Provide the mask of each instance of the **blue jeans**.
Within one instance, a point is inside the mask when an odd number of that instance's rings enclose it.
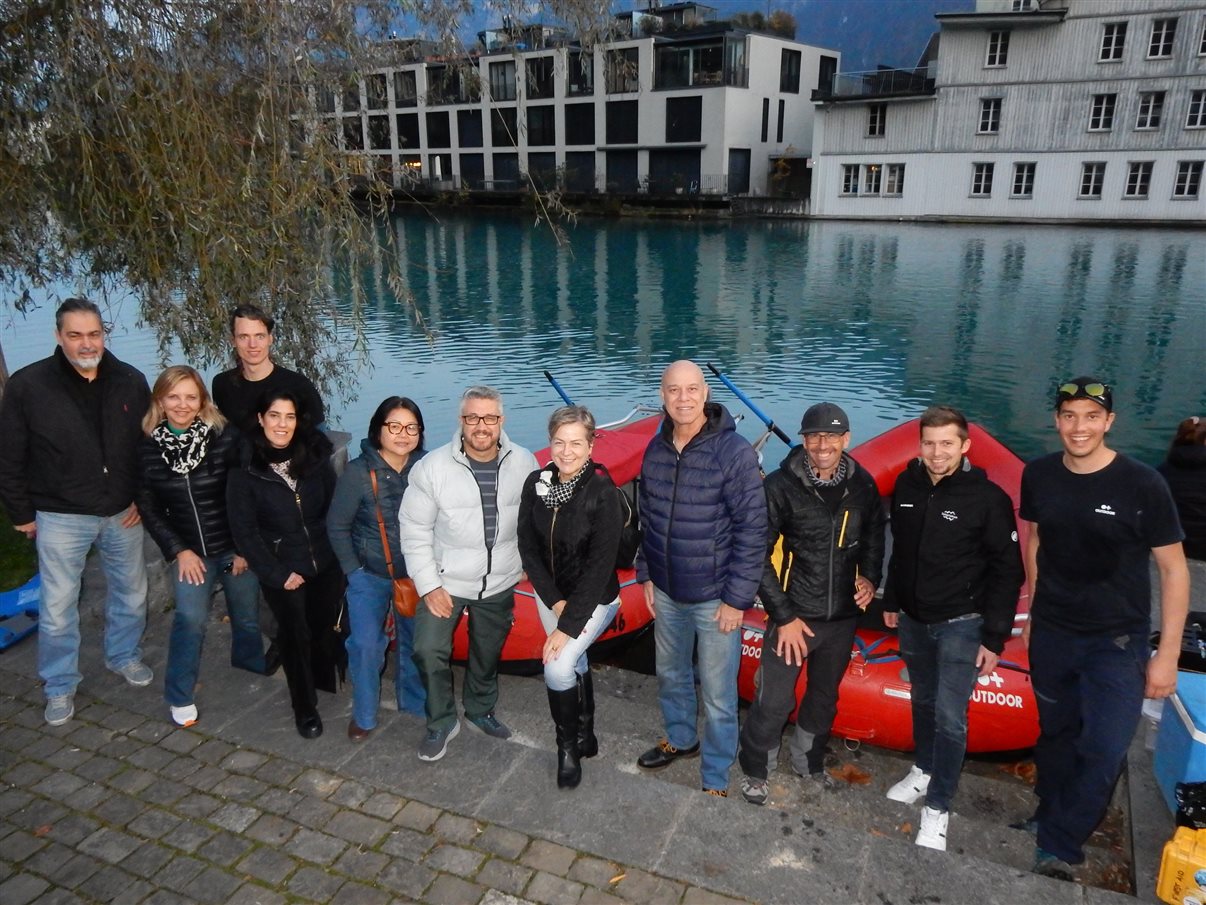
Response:
[[[130,528],[120,526],[125,512],[109,517],[43,512],[36,512],[38,562],[40,573],[38,668],[48,697],[73,694],[82,678],[78,664],[80,643],[79,596],[87,552],[96,545],[108,586],[105,608],[106,620],[104,647],[106,665],[115,669],[141,660],[140,642],[146,623],[147,579],[143,545],[145,532],[140,524]]]
[[[1032,681],[1039,712],[1040,736],[1036,745],[1038,846],[1072,865],[1084,861],[1083,846],[1104,815],[1129,747],[1139,723],[1149,655],[1147,631],[1115,636],[1069,634],[1037,622],[1033,623],[1029,648]]]
[[[697,722],[696,671],[704,706],[704,730],[702,740],[701,776],[703,789],[728,789],[730,768],[736,757],[738,738],[738,702],[737,679],[740,662],[740,629],[723,635],[714,619],[720,600],[685,604],[670,599],[661,589],[655,588],[655,642],[659,697],[669,743],[678,748],[690,748],[699,740]],[[693,667],[692,656],[698,643],[698,671]]]
[[[174,576],[175,611],[170,635],[165,680],[165,699],[170,706],[184,706],[193,702],[209,611],[215,584],[220,581],[224,591],[232,631],[231,666],[262,674],[265,667],[263,647],[258,618],[259,582],[249,569],[236,577],[227,571],[234,558],[233,552],[222,556],[202,558],[205,569],[204,581],[199,586],[180,580],[178,566],[170,563]]]
[[[374,575],[362,568],[348,575],[347,596],[350,633],[345,643],[348,654],[350,678],[353,686],[353,718],[359,727],[366,730],[376,728],[380,695],[381,673],[384,666],[388,639],[383,629],[386,616],[392,606],[392,580]],[[419,672],[412,659],[414,619],[395,616],[396,641],[395,694],[399,710],[423,716],[426,695]]]
[[[977,677],[976,660],[981,644],[983,618],[978,614],[930,624],[919,622],[900,612],[898,634],[902,656],[906,664],[911,684],[911,706],[917,767],[931,775],[926,800],[927,807],[948,812],[957,787],[966,750],[968,705]]]
[[[565,691],[577,686],[577,675],[589,672],[587,650],[611,623],[619,607],[620,602],[618,597],[610,603],[598,605],[578,637],[570,639],[561,650],[556,659],[544,665],[544,678],[547,688],[554,691]],[[537,595],[535,602],[536,610],[546,634],[550,635],[557,627],[558,619]]]

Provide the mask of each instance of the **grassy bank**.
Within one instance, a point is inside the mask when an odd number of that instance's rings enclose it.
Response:
[[[23,585],[37,571],[37,562],[35,544],[13,529],[7,514],[0,507],[0,592]]]

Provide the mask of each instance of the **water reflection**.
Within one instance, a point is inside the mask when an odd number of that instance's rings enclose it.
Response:
[[[1152,462],[1160,457],[1176,420],[1206,408],[1200,365],[1206,348],[1206,233],[1041,227],[764,222],[723,224],[584,220],[569,228],[569,247],[559,247],[549,230],[524,217],[440,213],[436,216],[399,216],[388,227],[417,308],[437,337],[430,343],[376,271],[355,274],[368,287],[367,338],[374,366],[361,374],[359,399],[332,408],[341,425],[360,433],[378,399],[398,391],[422,400],[433,443],[454,431],[456,399],[468,383],[492,382],[507,395],[508,431],[530,445],[541,445],[544,420],[558,399],[540,375],[546,367],[604,420],[620,416],[634,403],[655,401],[659,370],[675,356],[716,362],[779,422],[794,430],[803,406],[825,397],[848,407],[857,435],[865,438],[939,400],[960,406],[1027,456],[1054,446],[1047,399],[1057,378],[1081,372],[1099,373],[1116,384],[1120,416],[1114,442]],[[10,368],[42,356],[50,349],[50,311],[5,326],[2,337]],[[151,374],[157,369],[153,341],[135,329],[135,305],[125,304],[113,348]],[[742,407],[719,386],[714,392],[737,412]],[[748,419],[741,430],[753,437],[757,426]]]

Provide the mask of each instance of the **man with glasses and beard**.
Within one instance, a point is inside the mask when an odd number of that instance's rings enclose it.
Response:
[[[450,663],[453,633],[463,612],[469,610],[469,655],[462,698],[466,720],[485,733],[501,740],[510,737],[510,731],[494,714],[498,696],[497,668],[502,648],[512,623],[513,591],[522,573],[517,534],[518,513],[523,483],[538,464],[531,452],[512,443],[502,429],[504,419],[501,395],[492,387],[476,386],[466,390],[460,405],[460,426],[452,442],[431,452],[413,466],[399,513],[400,542],[408,572],[424,602],[415,615],[414,658],[426,690],[427,734],[417,750],[420,761],[440,760],[459,728]]]
[[[1024,562],[1032,595],[1031,617],[1025,627],[1041,731],[1035,751],[1039,805],[1033,818],[1019,826],[1037,833],[1034,873],[1073,880],[1072,866],[1084,861],[1083,846],[1103,816],[1139,721],[1143,697],[1164,698],[1175,692],[1182,631],[1188,608],[1189,575],[1182,547],[1183,535],[1168,487],[1155,470],[1109,448],[1105,439],[1115,420],[1111,387],[1093,377],[1080,377],[1059,385],[1055,400],[1055,424],[1064,449],[1028,463],[1022,477],[1020,517],[1031,526]],[[1148,559],[1155,557],[1161,592],[1161,641],[1154,656],[1148,651],[1152,601]]]

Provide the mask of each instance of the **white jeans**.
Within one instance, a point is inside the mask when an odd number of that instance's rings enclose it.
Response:
[[[619,607],[620,600],[618,596],[611,603],[598,606],[578,637],[570,639],[562,649],[557,658],[544,666],[544,675],[546,686],[553,691],[566,691],[576,686],[577,674],[585,674],[589,669],[587,650],[611,623]],[[536,608],[547,636],[557,628],[558,617],[536,595]]]

